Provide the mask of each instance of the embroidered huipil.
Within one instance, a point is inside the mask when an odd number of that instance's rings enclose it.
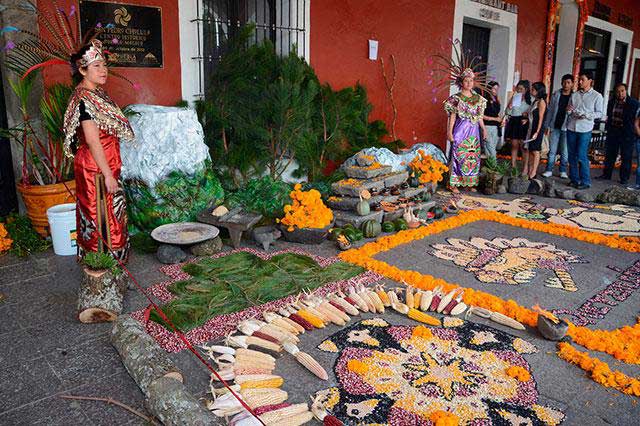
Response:
[[[483,117],[486,106],[486,99],[475,92],[470,98],[459,93],[449,97],[444,103],[444,108],[448,115],[456,114],[456,118],[453,130],[453,141],[448,143],[449,171],[449,186],[476,186],[479,180],[480,160],[480,141],[479,122]]]

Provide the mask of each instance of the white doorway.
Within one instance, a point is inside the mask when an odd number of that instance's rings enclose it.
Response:
[[[573,63],[580,10],[575,0],[560,0],[559,24],[556,30],[555,52],[554,50],[555,60],[553,70],[552,90],[555,91],[561,87],[561,80],[563,75],[573,73]]]

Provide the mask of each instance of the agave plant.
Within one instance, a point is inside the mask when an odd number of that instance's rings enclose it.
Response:
[[[72,165],[73,161],[64,155],[63,146],[64,135],[62,123],[68,100],[72,90],[70,86],[57,84],[49,88],[41,102],[40,109],[43,119],[43,124],[49,136],[47,141],[43,141],[36,130],[39,126],[35,119],[30,116],[28,109],[29,100],[33,87],[34,73],[25,78],[9,80],[11,89],[20,102],[22,121],[14,127],[7,129],[0,129],[0,135],[13,139],[16,143],[22,147],[22,162],[21,183],[25,185],[35,184],[42,185],[59,183],[70,179],[73,171]]]

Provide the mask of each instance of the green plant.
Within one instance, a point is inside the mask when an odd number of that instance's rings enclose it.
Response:
[[[150,254],[156,253],[159,246],[159,243],[152,238],[148,232],[139,232],[131,234],[130,239],[131,246],[136,252]]]
[[[484,160],[483,167],[483,172],[487,173],[488,172],[499,174],[503,176],[507,176],[514,177],[518,175],[518,170],[516,167],[512,167],[510,162],[506,160],[498,160],[494,157],[489,157]]]
[[[113,268],[118,265],[116,261],[109,253],[101,252],[89,252],[83,257],[83,262],[89,269],[96,270],[104,270]]]
[[[227,198],[227,204],[231,207],[241,206],[249,211],[259,213],[270,219],[279,218],[283,216],[283,207],[291,201],[289,195],[291,191],[290,185],[279,180],[275,180],[268,176],[251,179],[240,189]]]
[[[25,78],[9,79],[9,84],[14,94],[20,102],[21,122],[12,128],[0,130],[0,137],[6,137],[14,140],[22,149],[22,165],[21,182],[26,185],[31,184],[45,185],[58,183],[71,179],[73,171],[73,160],[67,157],[63,150],[62,123],[67,100],[69,87],[64,85],[55,85],[50,88],[41,102],[40,108],[44,121],[44,125],[49,134],[48,142],[42,141],[33,127],[37,127],[29,112],[29,101],[33,87],[35,74],[31,73]]]
[[[30,219],[27,216],[14,213],[4,219],[6,229],[10,237],[13,241],[10,252],[17,256],[24,257],[34,253],[44,251],[49,248],[50,243],[45,240],[34,230]]]

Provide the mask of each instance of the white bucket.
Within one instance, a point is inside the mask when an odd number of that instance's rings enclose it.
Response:
[[[53,206],[47,210],[47,215],[55,254],[65,256],[77,254],[76,231],[76,207],[75,203],[68,203]]]

